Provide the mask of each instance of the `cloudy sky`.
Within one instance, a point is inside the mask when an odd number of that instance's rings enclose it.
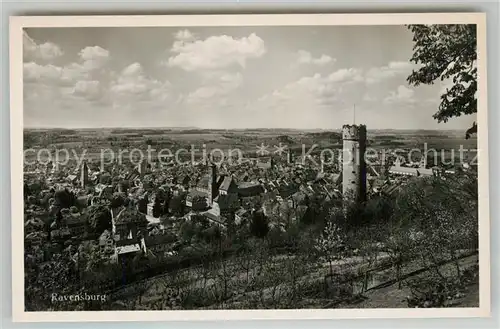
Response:
[[[404,26],[322,26],[318,27],[293,27],[123,28],[48,28],[26,29],[24,36],[24,118],[26,127],[179,127],[228,128],[314,128],[337,129],[346,123],[352,123],[354,105],[356,109],[356,123],[366,123],[369,129],[461,129],[470,127],[473,117],[462,117],[439,124],[432,117],[439,103],[439,97],[448,82],[438,82],[431,86],[410,87],[405,81],[414,66],[408,62],[412,52],[412,35]]]

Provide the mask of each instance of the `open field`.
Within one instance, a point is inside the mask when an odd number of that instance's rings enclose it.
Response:
[[[149,145],[152,149],[151,154],[155,157],[158,150],[167,149],[173,152],[180,149],[195,149],[194,154],[198,155],[216,149],[220,149],[226,152],[237,149],[253,156],[259,145],[269,145],[269,151],[273,152],[280,143],[299,155],[308,152],[315,144],[317,148],[310,153],[314,154],[323,148],[337,150],[342,148],[342,141],[340,130],[327,131],[307,130],[263,129],[235,130],[181,129],[151,129],[85,129],[68,131],[55,129],[25,129],[24,135],[25,149],[48,149],[52,151],[52,156],[58,150],[65,149],[73,151],[79,158],[83,153],[87,159],[100,159],[102,152],[136,149],[146,152]],[[415,149],[436,151],[439,155],[444,154],[444,158],[449,160],[452,156],[452,151],[457,158],[461,146],[469,151],[468,155],[471,159],[475,154],[478,141],[474,138],[466,140],[463,131],[392,130],[370,130],[367,139],[367,146],[379,150]],[[26,158],[30,160],[35,158],[34,153],[29,153]],[[44,152],[41,157],[49,158],[48,153]],[[74,158],[74,153],[70,152],[70,156]],[[61,159],[65,158],[65,154],[61,154]]]

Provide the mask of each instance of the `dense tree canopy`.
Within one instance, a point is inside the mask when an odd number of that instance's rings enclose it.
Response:
[[[120,192],[114,192],[112,198],[111,197],[110,207],[113,208],[117,208],[122,206],[125,204],[125,200],[127,197],[124,193]]]
[[[406,79],[411,85],[432,84],[438,79],[442,81],[450,81],[450,85],[441,96],[441,102],[437,112],[432,116],[440,122],[444,122],[453,117],[477,113],[477,104],[476,93],[477,89],[476,46],[476,25],[409,25],[408,27],[413,33],[413,55],[410,61],[421,66],[418,70],[414,70]]]
[[[63,189],[56,191],[54,195],[55,200],[55,204],[61,208],[69,208],[74,204],[75,200],[75,196],[73,193],[66,189]]]
[[[179,196],[175,196],[171,198],[170,202],[169,207],[172,213],[179,216],[183,214],[184,208],[184,201],[183,197]]]
[[[112,226],[112,221],[111,214],[109,210],[105,205],[99,204],[94,204],[87,208],[88,214],[88,220],[90,228],[93,232],[99,235],[103,233],[106,230],[111,230]]]
[[[267,234],[269,231],[269,224],[268,220],[263,212],[263,211],[258,210],[260,211],[254,211],[253,213],[252,220],[250,224],[250,230],[252,234],[253,235],[259,238],[264,238]]]

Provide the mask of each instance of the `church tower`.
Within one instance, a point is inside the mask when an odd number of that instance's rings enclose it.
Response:
[[[209,206],[212,206],[213,202],[213,201],[217,195],[217,168],[215,164],[210,162],[208,166],[208,202]]]
[[[81,177],[80,178],[81,187],[84,188],[88,186],[89,182],[89,169],[87,164],[86,161],[83,161],[80,172]]]

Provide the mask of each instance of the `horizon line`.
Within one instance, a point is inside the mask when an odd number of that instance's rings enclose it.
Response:
[[[23,130],[37,129],[52,130],[99,130],[110,129],[123,130],[130,129],[134,130],[149,129],[158,129],[156,130],[165,129],[198,130],[273,130],[271,129],[280,130],[323,130],[327,131],[336,130],[342,130],[342,126],[338,128],[306,128],[284,127],[267,127],[229,128],[209,128],[193,126],[145,126],[141,127],[133,126],[116,126],[94,127],[58,127],[36,126],[24,126]],[[359,125],[364,125],[368,127],[368,130],[418,130],[441,131],[461,131],[467,128],[451,128],[445,129],[441,128],[370,128],[365,124],[356,124]]]

